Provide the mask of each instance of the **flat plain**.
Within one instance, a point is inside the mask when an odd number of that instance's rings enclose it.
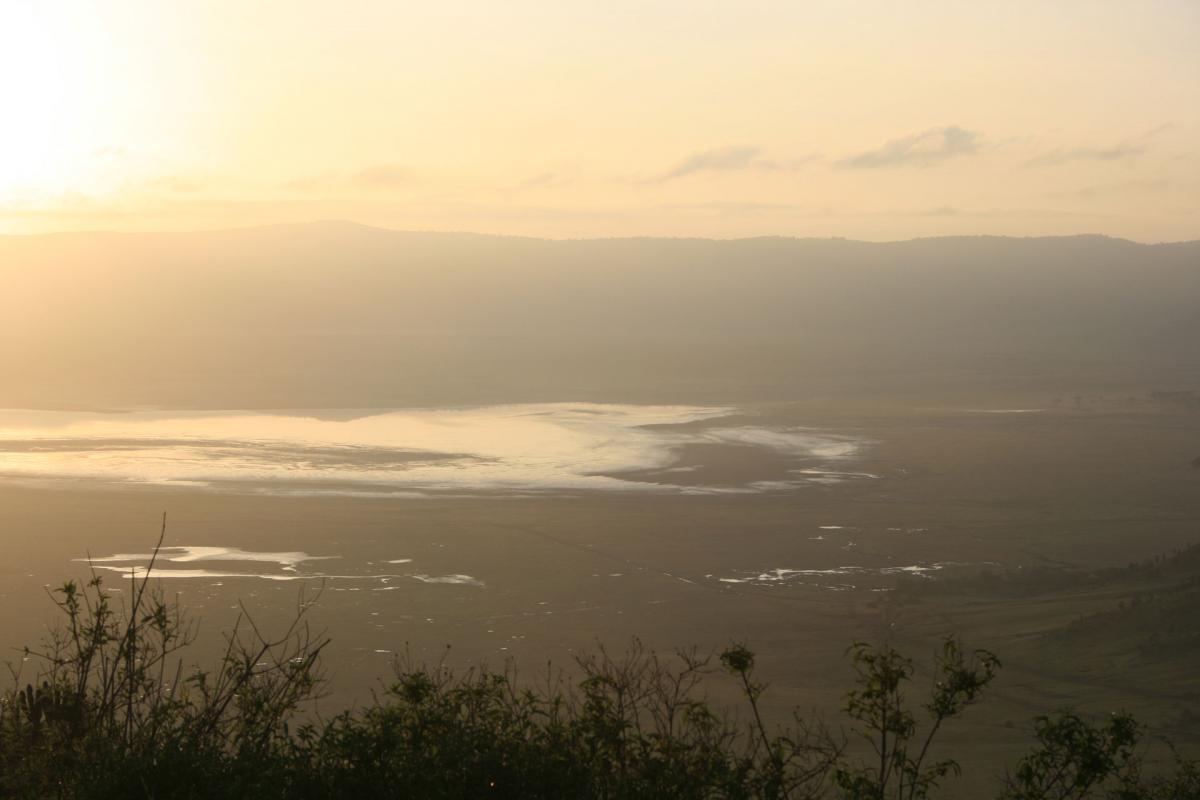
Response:
[[[952,633],[998,654],[1005,665],[991,701],[969,713],[953,746],[965,763],[993,769],[1024,751],[1031,716],[1066,705],[1097,713],[1124,707],[1188,747],[1196,746],[1198,638],[1194,594],[1170,601],[1179,622],[1166,632],[1126,618],[1138,595],[1151,601],[1172,590],[1177,574],[1125,573],[1114,568],[1174,553],[1200,539],[1200,413],[1129,400],[1042,408],[921,408],[827,412],[805,403],[747,408],[746,414],[774,425],[811,427],[869,443],[844,469],[862,476],[762,493],[707,495],[608,491],[411,498],[274,496],[182,489],[6,484],[0,491],[0,628],[11,660],[20,663],[19,646],[36,643],[56,612],[43,590],[89,573],[81,558],[145,552],[157,538],[160,513],[167,512],[167,546],[235,548],[252,553],[300,552],[326,560],[304,562],[302,571],[334,577],[271,581],[235,558],[231,575],[164,580],[199,627],[197,661],[212,656],[242,603],[267,628],[283,626],[302,591],[322,590],[311,621],[332,638],[325,660],[330,682],[323,710],[361,702],[383,686],[398,655],[464,668],[481,661],[512,664],[532,679],[552,665],[569,670],[574,654],[601,645],[618,652],[635,637],[657,651],[696,646],[704,651],[742,640],[757,653],[775,719],[809,708],[837,725],[840,699],[853,677],[843,651],[855,640],[892,644],[917,659],[919,688],[938,639]],[[781,465],[734,446],[683,449],[680,460],[710,480],[750,480],[772,476]],[[708,688],[719,701],[732,700],[732,686],[714,675]],[[121,573],[106,572],[105,581],[115,595],[124,592]],[[1177,637],[1171,648],[1152,647],[1158,634]]]

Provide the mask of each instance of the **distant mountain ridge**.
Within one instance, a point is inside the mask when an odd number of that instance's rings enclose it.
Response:
[[[1068,391],[1076,385],[1194,389],[1200,366],[1200,241],[1150,245],[1098,236],[1037,238],[951,237],[880,243],[833,239],[616,239],[548,240],[473,234],[393,231],[339,221],[193,233],[79,233],[0,237],[0,271],[6,288],[0,300],[0,405],[381,406],[567,399],[723,402],[790,399],[812,393],[835,396],[980,391]]]
[[[102,236],[121,237],[178,237],[232,234],[327,232],[372,232],[399,236],[456,237],[479,239],[500,239],[539,242],[683,241],[702,242],[741,242],[767,240],[778,240],[794,242],[842,242],[865,245],[889,245],[946,240],[1027,241],[1092,240],[1123,243],[1143,247],[1200,246],[1200,239],[1159,242],[1140,242],[1126,238],[1096,233],[1024,236],[989,234],[955,234],[926,236],[892,240],[865,240],[839,236],[795,236],[783,234],[769,234],[739,237],[665,236],[634,235],[630,236],[550,237],[488,233],[465,230],[438,230],[391,228],[343,219],[323,219],[304,222],[271,223],[223,228],[189,230],[133,231],[98,229],[78,229],[33,233],[16,233],[0,234],[0,239],[35,239]]]

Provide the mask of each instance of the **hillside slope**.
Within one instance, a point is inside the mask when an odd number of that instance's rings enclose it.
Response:
[[[394,232],[342,222],[213,232],[169,234],[71,234],[0,238],[0,356],[5,366],[0,405],[373,406],[559,399],[690,401],[782,400],[805,394],[911,394],[923,391],[1071,391],[1074,387],[1136,384],[1168,389],[1191,385],[1200,370],[1200,242],[1151,246],[1100,237],[1025,239],[966,237],[888,243],[770,238],[727,241],[651,239],[557,241],[453,234]]]

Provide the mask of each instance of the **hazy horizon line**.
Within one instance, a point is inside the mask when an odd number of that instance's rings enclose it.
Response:
[[[800,241],[837,241],[860,244],[899,244],[924,241],[961,239],[1033,240],[1100,239],[1143,246],[1200,244],[1200,237],[1176,240],[1145,241],[1095,232],[1045,235],[979,234],[950,234],[919,236],[902,239],[873,239],[838,236],[801,236],[785,234],[764,234],[752,236],[719,237],[658,235],[561,237],[490,233],[461,229],[423,229],[393,228],[341,218],[255,224],[243,226],[164,230],[66,229],[57,231],[0,233],[0,239],[23,239],[74,236],[176,236],[250,232],[294,228],[312,228],[322,226],[344,226],[391,234],[453,236],[550,242],[655,241],[740,242],[773,239]]]

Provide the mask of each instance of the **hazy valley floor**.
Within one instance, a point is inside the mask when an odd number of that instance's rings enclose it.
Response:
[[[1200,453],[1200,413],[1157,410],[1050,410],[1033,413],[980,413],[976,410],[917,410],[885,414],[827,413],[791,406],[756,410],[775,424],[808,426],[872,443],[847,469],[877,477],[747,495],[699,495],[590,492],[433,498],[277,497],[162,488],[97,488],[83,483],[0,487],[0,641],[12,649],[37,640],[54,613],[42,587],[87,574],[80,557],[145,552],[157,535],[158,516],[169,513],[167,544],[334,557],[304,565],[329,577],[314,618],[334,639],[326,653],[332,693],[321,705],[330,710],[367,697],[406,646],[419,659],[447,658],[454,665],[511,660],[530,675],[600,642],[616,650],[636,635],[653,648],[718,647],[742,639],[757,652],[774,711],[815,707],[833,720],[852,675],[842,653],[853,640],[890,641],[922,661],[940,636],[953,632],[1000,655],[1005,664],[993,700],[967,714],[956,749],[975,780],[1024,751],[1029,717],[1067,704],[1098,713],[1123,706],[1187,746],[1197,746],[1185,714],[1200,712],[1199,649],[1156,655],[1125,629],[1107,638],[1064,638],[1063,629],[1082,616],[1113,609],[1154,582],[1116,579],[1094,585],[1065,577],[1148,558],[1200,540],[1200,471],[1190,464]],[[166,581],[202,626],[201,646],[214,644],[242,601],[265,626],[279,625],[295,608],[299,582],[228,576]],[[753,479],[761,464],[738,449],[687,451],[708,475]],[[979,576],[1046,576],[1034,584],[997,589]]]

